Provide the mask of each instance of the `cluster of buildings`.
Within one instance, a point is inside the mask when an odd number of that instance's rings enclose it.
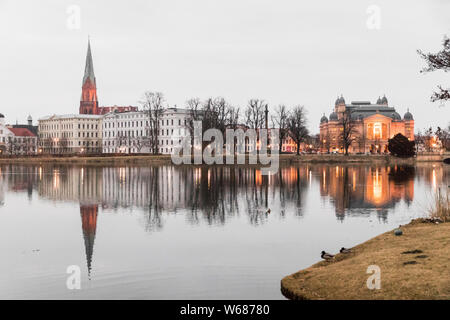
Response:
[[[79,110],[79,114],[53,115],[39,119],[39,135],[38,152],[42,153],[63,154],[86,153],[151,153],[149,122],[149,117],[147,111],[139,111],[137,106],[113,106],[101,107],[98,102],[96,82],[90,44],[88,46]],[[158,151],[162,154],[171,154],[184,137],[189,136],[188,121],[190,114],[187,109],[173,108],[167,108],[162,113],[160,121],[160,129],[158,133]]]
[[[141,111],[135,106],[99,106],[90,42],[88,43],[86,59],[79,110],[78,114],[52,115],[40,118],[37,126],[33,126],[31,117],[28,117],[26,125],[5,125],[4,116],[0,113],[0,154],[65,154],[88,153],[151,153],[150,140],[149,119],[147,111]],[[368,101],[358,101],[347,104],[342,96],[335,101],[334,110],[328,118],[324,115],[320,121],[320,141],[314,149],[323,153],[344,153],[341,136],[342,129],[341,119],[348,110],[356,127],[352,133],[350,153],[387,153],[388,140],[400,132],[410,140],[414,140],[414,122],[412,114],[408,111],[402,118],[393,107],[388,106],[387,97],[379,98],[374,105]],[[165,109],[160,120],[158,133],[158,154],[170,154],[180,145],[183,138],[190,135],[189,125],[190,115],[189,110],[174,107]],[[297,151],[297,147],[292,138],[288,136],[282,142],[281,152],[293,153]]]
[[[27,123],[29,124],[23,125],[17,124],[13,125],[9,125],[5,124],[5,119],[4,115],[0,113],[0,155],[5,154],[14,154],[29,155],[37,153],[37,134],[38,130],[37,126],[32,126],[32,120],[31,116],[28,116]]]

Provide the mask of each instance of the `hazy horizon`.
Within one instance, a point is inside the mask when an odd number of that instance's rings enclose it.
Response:
[[[430,101],[430,96],[438,85],[449,87],[450,74],[440,71],[424,74],[419,73],[426,64],[415,51],[436,52],[441,49],[444,35],[450,35],[450,2],[442,0],[398,1],[323,1],[319,3],[299,3],[295,1],[221,1],[199,0],[188,3],[184,1],[129,1],[120,4],[103,1],[20,1],[0,0],[0,32],[3,44],[0,54],[0,86],[3,98],[0,112],[5,115],[7,123],[25,123],[29,113],[35,121],[44,115],[78,113],[88,36],[90,37],[100,105],[137,105],[145,90],[164,92],[168,105],[185,107],[185,101],[193,97],[205,98],[221,96],[243,110],[249,98],[265,99],[272,109],[279,104],[304,105],[308,111],[309,127],[312,133],[318,133],[320,116],[331,114],[337,94],[343,94],[347,102],[365,100],[373,102],[384,94],[402,117],[409,107],[415,119],[415,131],[431,126],[447,126],[450,120],[450,103],[443,107]],[[380,9],[380,29],[369,29],[366,24],[371,14],[366,11],[373,5]],[[80,28],[71,28],[66,24],[72,14],[66,10],[74,5],[80,8]]]

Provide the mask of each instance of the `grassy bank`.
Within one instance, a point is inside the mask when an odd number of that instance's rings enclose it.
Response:
[[[170,155],[104,155],[98,156],[66,156],[62,157],[58,156],[8,157],[0,158],[0,164],[19,164],[29,164],[50,162],[55,163],[84,164],[103,164],[107,165],[114,164],[171,164],[172,160]],[[322,154],[306,154],[298,156],[294,154],[280,154],[279,159],[280,163],[286,164],[305,163],[374,163],[397,164],[402,164],[413,165],[417,162],[442,162],[442,157],[441,155],[404,159],[394,157],[387,155],[352,155],[346,156],[342,155]],[[248,165],[248,158],[246,162]]]
[[[44,163],[67,164],[90,164],[109,165],[132,164],[168,164],[172,163],[170,155],[126,155],[122,156],[67,156],[63,157],[53,156],[21,157],[0,158],[0,164],[37,164]]]
[[[387,232],[353,248],[352,253],[336,255],[331,261],[322,261],[310,267],[283,278],[281,282],[281,291],[289,299],[414,299],[450,299],[450,223],[425,223],[418,220],[402,227],[403,235],[395,236],[393,231]],[[369,290],[365,284],[370,275],[366,273],[368,265],[378,265],[381,270],[381,289]]]

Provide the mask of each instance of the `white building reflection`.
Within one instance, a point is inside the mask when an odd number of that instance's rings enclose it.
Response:
[[[8,190],[27,193],[30,198],[35,189],[40,197],[55,201],[73,201],[83,206],[96,205],[105,210],[114,210],[122,208],[135,208],[151,213],[186,211],[188,221],[195,223],[203,218],[210,223],[225,223],[226,217],[238,214],[247,214],[252,222],[263,223],[264,219],[260,214],[272,206],[282,215],[288,210],[299,216],[303,214],[303,199],[306,191],[319,192],[322,197],[331,199],[338,217],[358,213],[358,209],[389,209],[402,199],[408,203],[414,198],[414,179],[422,179],[434,189],[448,181],[447,171],[440,165],[428,165],[413,167],[378,165],[361,166],[355,165],[309,165],[281,167],[278,173],[272,176],[264,176],[258,167],[209,167],[171,166],[167,165],[155,166],[130,166],[118,167],[47,165],[37,166],[0,166],[0,203],[6,203],[5,194]],[[315,181],[319,190],[313,190]]]
[[[415,167],[380,165],[307,165],[283,167],[274,176],[264,176],[258,167],[204,166],[197,167],[185,166],[137,166],[115,167],[47,165],[38,166],[0,166],[0,206],[5,203],[8,192],[25,193],[30,198],[36,190],[39,197],[53,201],[73,202],[79,205],[83,238],[86,254],[86,263],[89,276],[92,270],[99,209],[107,211],[128,208],[139,210],[143,218],[145,231],[153,231],[163,227],[163,214],[170,214],[182,210],[187,222],[195,224],[201,221],[211,224],[225,224],[232,216],[245,215],[251,224],[257,225],[264,224],[268,219],[267,209],[271,208],[272,214],[282,218],[289,213],[301,218],[304,214],[304,199],[307,192],[320,192],[322,199],[329,199],[334,206],[337,219],[342,220],[347,215],[361,215],[374,210],[385,220],[389,210],[402,200],[408,203],[413,200],[415,179],[424,179],[431,189],[450,184],[448,172],[442,165],[427,165]]]

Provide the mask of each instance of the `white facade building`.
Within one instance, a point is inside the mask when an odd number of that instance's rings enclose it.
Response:
[[[60,115],[47,116],[38,120],[39,140],[38,153],[62,154],[79,153],[150,153],[149,121],[147,111],[130,111],[128,112],[113,112],[103,115],[80,114]],[[182,139],[190,136],[189,125],[190,111],[186,109],[174,108],[167,108],[162,113],[159,125],[158,140],[158,151],[162,154],[172,154],[177,147],[181,145]]]
[[[68,115],[54,115],[45,117],[38,120],[39,124],[39,146],[38,153],[44,153],[60,154],[69,153],[102,153],[102,116],[98,115],[76,114],[70,114]]]
[[[142,111],[137,111],[133,112],[121,112],[123,113],[113,112],[109,113],[103,116],[103,123],[102,127],[103,133],[103,144],[102,148],[104,153],[149,153],[149,129],[148,131],[149,123],[147,112]]]
[[[173,108],[167,108],[163,113],[160,122],[160,128],[158,138],[158,143],[159,153],[164,154],[171,154],[174,152],[175,148],[181,145],[182,139],[190,136],[189,123],[190,117],[191,115],[189,109]]]
[[[150,153],[149,122],[147,111],[135,111],[137,112],[109,113],[103,116],[103,153]],[[172,154],[176,147],[181,144],[182,139],[190,135],[189,126],[190,111],[186,109],[174,108],[166,108],[163,112],[159,121],[158,148],[159,153],[164,154]]]

